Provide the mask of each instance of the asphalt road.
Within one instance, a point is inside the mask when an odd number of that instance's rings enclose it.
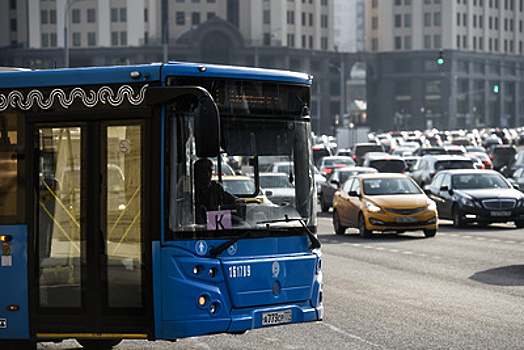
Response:
[[[369,239],[360,239],[356,230],[350,229],[345,236],[334,236],[330,214],[319,214],[319,237],[322,243],[325,303],[325,319],[321,322],[276,327],[251,331],[243,335],[217,335],[183,339],[175,343],[164,342],[124,341],[114,349],[510,349],[524,349],[524,230],[515,229],[513,224],[491,226],[487,228],[472,227],[458,230],[452,227],[451,222],[443,221],[435,238],[425,238],[421,232],[408,233],[403,235],[377,235]],[[78,349],[79,345],[71,340],[58,344],[40,343],[38,349]]]

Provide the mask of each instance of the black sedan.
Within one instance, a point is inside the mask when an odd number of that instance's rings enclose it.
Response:
[[[439,218],[452,220],[455,227],[461,227],[475,222],[482,226],[493,223],[514,222],[517,228],[524,228],[524,193],[518,190],[504,177],[499,173],[493,170],[444,170],[436,174],[431,184],[425,187],[426,194],[437,203]]]

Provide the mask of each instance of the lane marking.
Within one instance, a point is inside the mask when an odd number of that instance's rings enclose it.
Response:
[[[356,335],[352,334],[333,325],[325,322],[320,323],[328,327],[332,330],[346,336],[357,340],[377,348],[386,349],[384,346],[371,342],[363,338]]]

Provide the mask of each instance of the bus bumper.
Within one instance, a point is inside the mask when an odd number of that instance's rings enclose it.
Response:
[[[256,308],[237,310],[232,310],[231,314],[231,318],[218,318],[203,320],[203,319],[172,321],[164,321],[164,339],[172,339],[181,338],[219,333],[236,333],[254,329],[278,325],[317,321],[321,320],[323,316],[323,307],[314,308],[310,306],[309,301],[305,303],[274,307],[262,308]],[[291,319],[283,323],[263,324],[263,316],[269,313],[275,313],[288,312],[291,311]]]

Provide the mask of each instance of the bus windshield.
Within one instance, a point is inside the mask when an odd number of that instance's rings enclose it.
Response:
[[[312,166],[310,160],[310,124],[299,118],[276,119],[275,117],[221,115],[221,127],[222,143],[220,163],[216,157],[208,159],[212,162],[211,171],[211,181],[201,190],[199,186],[197,165],[201,162],[195,154],[191,113],[183,113],[171,116],[171,134],[170,165],[167,170],[170,186],[168,205],[170,235],[166,235],[166,239],[211,238],[224,238],[236,236],[247,230],[263,234],[270,233],[293,234],[303,231],[303,225],[311,226],[315,225],[314,179]],[[274,163],[288,163],[287,172],[276,172]],[[198,201],[202,191],[211,192],[206,199],[205,207]],[[232,176],[230,168],[235,172]]]

